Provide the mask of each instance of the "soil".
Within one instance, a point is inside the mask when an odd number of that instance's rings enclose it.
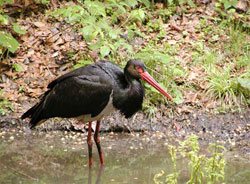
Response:
[[[250,158],[250,110],[247,109],[240,113],[213,114],[205,112],[198,112],[186,114],[176,117],[164,117],[166,116],[148,118],[142,113],[137,113],[132,119],[126,119],[121,115],[118,112],[113,114],[102,121],[101,132],[143,132],[149,136],[153,134],[160,135],[165,135],[179,139],[184,139],[187,135],[194,134],[198,135],[201,141],[208,143],[216,142],[221,145],[224,145],[229,151],[238,150],[245,157]],[[37,128],[41,131],[52,131],[56,130],[69,131],[79,131],[86,132],[87,126],[85,125],[80,126],[76,124],[76,120],[72,119],[60,119],[49,119]],[[15,118],[11,117],[0,117],[0,131],[11,132],[17,132],[12,129],[24,129],[29,130],[28,122],[22,120],[18,118]],[[94,129],[94,124],[92,128]]]

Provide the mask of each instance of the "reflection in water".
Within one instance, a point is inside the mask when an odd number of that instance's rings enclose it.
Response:
[[[52,133],[40,133],[32,132],[32,134],[26,135],[15,135],[14,139],[9,137],[14,135],[4,135],[4,138],[0,137],[0,183],[8,184],[17,183],[43,183],[50,184],[54,183],[67,184],[71,183],[80,184],[104,183],[141,184],[152,184],[154,176],[164,170],[166,174],[173,173],[173,168],[166,144],[169,140],[165,138],[151,137],[143,135],[119,134],[103,134],[102,141],[103,149],[105,160],[105,168],[100,166],[97,150],[93,148],[93,164],[92,169],[88,169],[88,154],[86,142],[86,135],[56,132]],[[237,158],[232,155],[227,155],[228,161],[225,172],[226,184],[235,183],[245,184],[250,180],[250,164],[249,160],[238,157]],[[187,163],[183,160],[178,160],[177,165],[179,169],[179,183],[185,183],[189,178]]]
[[[100,184],[101,182],[101,177],[103,173],[104,169],[104,167],[105,166],[101,165],[98,171],[95,184]],[[88,184],[92,184],[92,168],[93,167],[89,168],[88,179]]]

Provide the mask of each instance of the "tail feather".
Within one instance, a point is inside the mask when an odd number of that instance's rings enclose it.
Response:
[[[31,118],[30,122],[29,123],[31,128],[34,128],[39,122],[40,121],[43,119],[41,115],[42,115],[42,108],[44,100],[42,98],[42,100],[31,108],[21,116],[21,119],[30,118]]]
[[[22,118],[20,119],[31,118],[30,123],[29,121],[30,127],[30,128],[34,128],[43,118],[44,120],[43,113],[43,106],[45,102],[46,97],[50,92],[52,90],[49,90],[45,92],[40,102],[35,105],[32,107],[20,117]]]
[[[29,118],[33,116],[32,115],[35,111],[37,108],[37,106],[40,104],[37,104],[35,105],[27,111],[21,116],[21,119]]]

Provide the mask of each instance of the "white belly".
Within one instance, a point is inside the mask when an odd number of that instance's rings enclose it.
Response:
[[[113,105],[113,91],[112,91],[110,96],[109,101],[108,103],[102,111],[97,116],[93,117],[91,117],[91,114],[82,115],[76,118],[82,122],[78,122],[80,123],[86,123],[91,121],[91,122],[93,121],[100,120],[105,116],[109,115],[112,112],[116,110]]]

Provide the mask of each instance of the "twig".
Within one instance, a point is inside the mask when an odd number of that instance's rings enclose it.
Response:
[[[52,76],[54,75],[52,73],[48,67],[47,65],[46,68],[50,74]]]
[[[13,173],[16,174],[16,173],[23,176],[28,178],[34,180],[38,181],[38,179],[26,174],[19,171],[11,167],[6,166],[1,163],[1,165],[5,166],[6,168],[11,170],[15,172]]]
[[[152,69],[147,67],[147,70],[149,70],[158,75],[162,77],[163,77],[165,76],[156,71]]]
[[[68,26],[64,29],[52,35],[48,38],[46,39],[48,40],[57,35],[63,32],[64,32],[71,27],[76,25],[76,23],[72,24],[74,25],[70,25]]]

